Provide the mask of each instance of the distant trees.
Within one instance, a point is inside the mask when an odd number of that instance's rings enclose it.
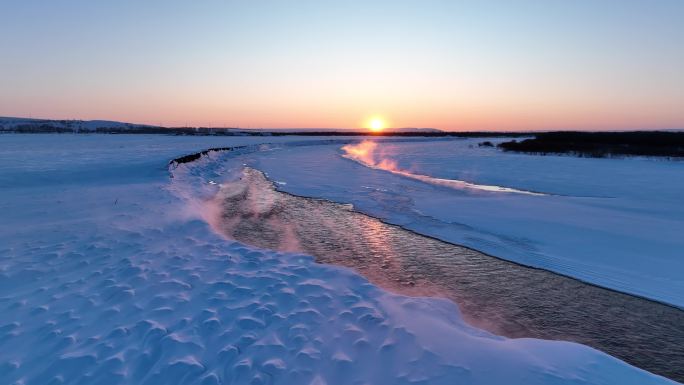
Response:
[[[568,154],[591,157],[634,156],[684,157],[684,132],[645,131],[625,132],[582,132],[569,131],[565,132],[555,132],[539,133],[532,139],[527,139],[520,141],[513,140],[501,143],[497,146],[504,151],[511,151],[541,154]]]

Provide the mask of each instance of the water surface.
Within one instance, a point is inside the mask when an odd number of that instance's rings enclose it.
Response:
[[[466,248],[414,233],[354,211],[350,206],[319,200],[299,197],[276,191],[271,183],[258,171],[247,168],[241,180],[223,185],[218,198],[222,209],[221,229],[229,237],[250,245],[283,251],[296,251],[315,256],[319,262],[342,265],[356,269],[374,283],[394,292],[413,296],[422,295],[446,297],[458,304],[467,322],[480,328],[511,338],[526,337],[574,341],[591,346],[651,372],[684,382],[684,311],[655,302],[602,288],[543,270],[525,267]]]

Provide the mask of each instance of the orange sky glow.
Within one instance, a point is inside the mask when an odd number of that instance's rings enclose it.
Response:
[[[368,128],[372,117],[382,117],[384,128],[427,127],[448,130],[615,130],[684,128],[684,29],[679,16],[684,9],[682,2],[523,2],[413,2],[379,1],[360,5],[353,2],[309,2],[293,8],[286,2],[170,2],[163,8],[147,2],[115,2],[93,6],[85,0],[47,2],[37,8],[26,2],[12,3],[12,17],[0,24],[0,34],[13,38],[0,40],[4,68],[0,73],[0,116],[64,119],[104,119],[156,125],[261,128]]]

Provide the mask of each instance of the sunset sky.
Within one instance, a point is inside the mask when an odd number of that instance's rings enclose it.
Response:
[[[0,45],[0,116],[82,119],[105,119],[176,126],[234,126],[256,128],[352,128],[364,126],[372,117],[381,116],[390,127],[433,127],[448,130],[624,129],[684,129],[684,1],[679,0],[417,1],[114,1],[71,0],[59,1],[7,0],[1,2]]]

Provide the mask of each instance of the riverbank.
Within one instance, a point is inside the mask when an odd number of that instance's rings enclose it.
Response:
[[[542,270],[530,268],[489,256],[473,250],[420,235],[354,211],[351,206],[326,201],[300,197],[277,191],[261,172],[247,167],[239,179],[223,184],[213,203],[221,210],[216,224],[227,237],[255,247],[313,255],[318,262],[339,265],[354,269],[378,286],[399,294],[448,298],[458,305],[465,321],[476,327],[511,338],[538,338],[579,342],[601,350],[646,370],[684,382],[684,331],[680,327],[684,322],[684,311],[670,306],[606,289]]]

